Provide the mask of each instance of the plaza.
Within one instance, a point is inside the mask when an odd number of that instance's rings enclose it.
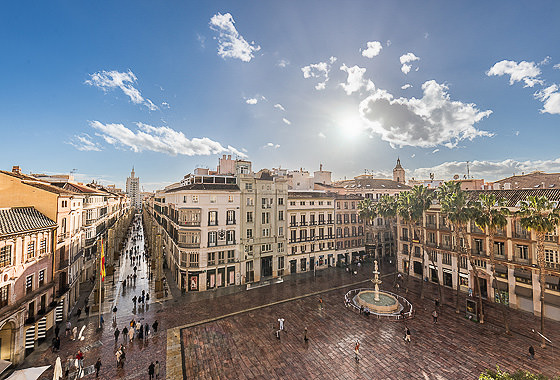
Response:
[[[452,293],[446,294],[448,304],[440,305],[439,321],[434,325],[431,315],[437,288],[427,285],[426,299],[419,299],[420,283],[411,278],[410,292],[405,296],[415,307],[415,317],[404,322],[361,315],[343,306],[344,295],[349,289],[370,286],[372,264],[367,262],[355,276],[340,268],[330,268],[320,272],[288,276],[283,283],[235,292],[228,288],[215,291],[182,295],[177,288],[171,287],[167,301],[159,301],[152,298],[144,308],[133,308],[131,297],[149,286],[143,265],[139,270],[139,278],[135,289],[108,296],[118,298],[117,327],[121,328],[133,318],[150,324],[157,319],[160,327],[157,333],[143,341],[137,339],[126,345],[127,359],[123,369],[116,369],[114,338],[110,311],[105,307],[105,325],[102,331],[96,331],[97,318],[93,315],[79,323],[87,323],[84,341],[71,341],[64,336],[60,353],[53,353],[43,346],[25,360],[31,365],[54,364],[57,354],[63,359],[81,348],[84,352],[86,373],[93,372],[92,366],[99,356],[103,364],[100,373],[100,379],[139,379],[148,377],[148,365],[157,360],[161,363],[160,379],[302,379],[323,378],[348,379],[475,379],[484,369],[497,367],[508,370],[523,369],[552,376],[560,371],[557,347],[539,348],[538,336],[531,332],[532,328],[538,329],[538,319],[527,312],[508,310],[512,332],[512,336],[506,336],[501,325],[501,314],[494,304],[485,303],[487,322],[483,325],[467,320],[462,313],[456,315]],[[393,267],[386,264],[382,269],[382,289],[393,290]],[[547,321],[548,336],[554,343],[560,339],[558,322]],[[275,336],[279,318],[285,318],[285,332],[281,332],[279,341]],[[360,342],[360,362],[354,360],[353,347],[357,338]],[[403,339],[405,324],[411,329],[412,343],[406,343]],[[536,347],[536,358],[529,360],[528,345]],[[125,264],[115,275],[128,273],[130,268]],[[308,328],[309,342],[303,342],[304,328]],[[51,368],[40,379],[52,379]],[[319,303],[319,298],[323,299],[323,309]]]

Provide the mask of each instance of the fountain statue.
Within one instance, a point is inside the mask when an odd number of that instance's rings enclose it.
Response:
[[[373,272],[374,278],[371,280],[374,285],[374,300],[378,302],[380,301],[379,292],[379,286],[382,282],[379,278],[379,276],[378,263],[376,259],[374,262],[374,270]]]
[[[357,307],[362,307],[366,308],[371,312],[378,314],[395,314],[399,312],[402,307],[395,296],[388,292],[380,291],[379,286],[382,282],[379,278],[379,274],[380,274],[377,260],[374,260],[374,266],[373,277],[371,281],[374,285],[374,290],[361,290],[352,300]]]

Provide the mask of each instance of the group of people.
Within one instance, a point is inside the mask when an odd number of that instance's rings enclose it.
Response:
[[[122,331],[115,327],[114,335],[115,339],[115,344],[117,344],[120,335],[122,335],[123,343],[133,342],[135,335],[137,339],[144,340],[148,339],[151,333],[150,326],[147,322],[143,325],[138,321],[132,319],[129,324],[129,326],[125,326]],[[151,327],[153,331],[153,335],[157,333],[158,326],[159,324],[157,320],[152,323]]]

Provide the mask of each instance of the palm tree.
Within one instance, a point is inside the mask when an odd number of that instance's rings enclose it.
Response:
[[[442,212],[446,215],[448,220],[454,225],[459,237],[463,239],[464,245],[460,244],[460,238],[456,242],[459,246],[457,250],[459,252],[458,257],[458,265],[460,260],[461,254],[466,255],[468,259],[475,278],[475,294],[478,295],[480,317],[479,322],[484,324],[484,317],[478,270],[473,259],[469,240],[467,237],[467,226],[473,218],[473,208],[466,192],[461,190],[459,182],[454,184],[447,184],[442,191],[447,192],[441,203],[442,208]],[[458,299],[457,299],[457,310],[459,310]],[[459,289],[457,289],[457,297],[459,296]],[[459,281],[456,286],[459,288]]]
[[[385,194],[381,196],[377,204],[376,209],[378,215],[385,219],[392,218],[396,217],[397,203],[397,197]],[[392,257],[392,248],[390,248],[390,254]],[[395,225],[397,224],[392,224]]]
[[[416,226],[420,233],[414,235],[418,235],[420,241],[422,258],[422,268],[424,268],[425,262],[425,240],[423,224],[423,217],[425,212],[430,208],[432,201],[432,193],[428,191],[426,187],[418,185],[415,185],[410,192],[412,199],[412,217],[414,222],[413,226]],[[422,278],[421,287],[421,298],[424,298],[424,282]],[[440,290],[440,300],[441,298],[441,287]]]
[[[358,202],[359,217],[366,222],[366,226],[369,223],[373,223],[373,221],[377,215],[377,208],[375,203],[370,198],[366,198]]]
[[[546,341],[544,337],[544,306],[545,284],[545,274],[544,270],[545,262],[545,257],[544,242],[546,233],[554,232],[560,220],[560,216],[555,204],[549,201],[546,196],[528,196],[526,201],[521,202],[519,213],[521,225],[529,230],[535,231],[537,240],[537,262],[539,269],[540,294],[541,320],[541,328],[542,340],[541,347],[546,347]]]
[[[405,292],[408,293],[408,289],[411,265],[410,266],[413,248],[412,242],[413,243],[416,236],[414,236],[415,230],[413,226],[416,221],[414,213],[415,213],[415,209],[414,198],[412,195],[411,191],[407,191],[399,193],[397,200],[396,212],[398,215],[408,227],[408,233],[411,243],[409,247],[408,258],[408,267],[406,271],[406,281]]]
[[[475,224],[480,228],[487,231],[489,237],[490,261],[493,279],[492,282],[495,283],[499,301],[502,306],[502,313],[506,334],[510,333],[506,307],[500,288],[500,282],[496,278],[496,265],[494,247],[494,240],[497,228],[504,228],[507,224],[507,218],[509,211],[505,206],[507,202],[505,198],[498,199],[495,194],[488,194],[482,193],[474,203],[474,212]]]

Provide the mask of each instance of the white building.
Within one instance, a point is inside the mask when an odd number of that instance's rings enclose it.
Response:
[[[126,192],[131,202],[131,206],[137,210],[141,209],[142,205],[142,201],[140,189],[139,177],[135,176],[134,166],[131,172],[131,176],[127,178],[126,187]]]

